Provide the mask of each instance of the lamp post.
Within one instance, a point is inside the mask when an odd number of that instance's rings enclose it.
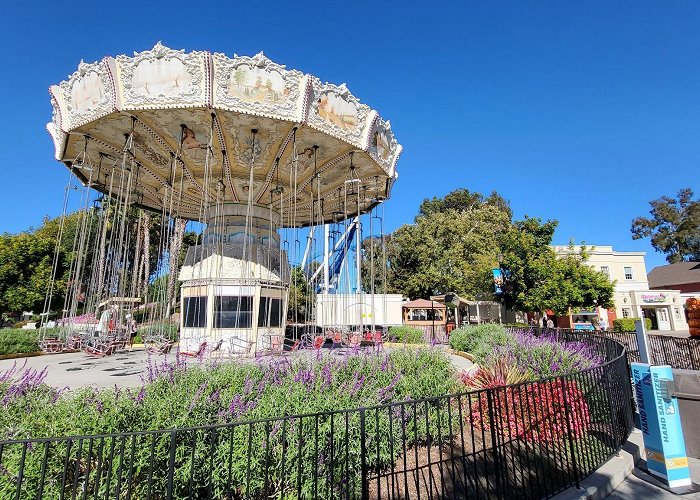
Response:
[[[435,319],[434,306],[434,302],[432,298],[431,299],[431,303],[432,323],[432,329],[431,343],[432,345],[435,341]]]

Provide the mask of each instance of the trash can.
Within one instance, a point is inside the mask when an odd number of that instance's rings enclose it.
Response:
[[[700,458],[700,434],[696,431],[698,423],[700,422],[700,371],[674,369],[673,374],[675,385],[675,395],[678,400],[678,404],[686,447],[687,457]]]

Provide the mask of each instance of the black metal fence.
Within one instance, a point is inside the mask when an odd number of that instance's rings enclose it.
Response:
[[[662,365],[669,365],[677,369],[700,370],[700,337],[676,337],[668,335],[648,334],[648,345],[651,364]],[[629,362],[640,362],[638,344],[636,334],[627,332],[623,333],[610,331],[596,331],[591,333],[605,337],[620,343],[626,348]],[[568,329],[550,329],[532,328],[528,329],[537,335],[546,335],[555,332],[564,332],[584,334],[579,331]]]
[[[380,406],[201,427],[104,435],[6,441],[0,443],[0,499],[169,499],[173,498],[260,499],[327,499],[514,498],[546,498],[576,484],[616,453],[632,430],[631,389],[624,347],[609,339],[588,334],[558,332],[559,340],[585,342],[606,362],[598,367],[561,377],[434,398],[399,402]]]

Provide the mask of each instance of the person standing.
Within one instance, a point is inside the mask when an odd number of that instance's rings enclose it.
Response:
[[[549,329],[553,329],[554,327],[554,323],[552,319],[550,318],[548,318],[547,321],[547,328]]]
[[[137,335],[137,323],[135,319],[131,314],[126,316],[127,321],[127,325],[129,334],[129,352],[133,349],[134,340]]]

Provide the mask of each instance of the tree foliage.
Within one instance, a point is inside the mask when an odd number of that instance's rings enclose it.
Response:
[[[471,192],[465,188],[460,188],[447,194],[444,198],[434,197],[431,199],[424,199],[419,208],[419,213],[417,217],[426,216],[436,213],[443,213],[451,211],[464,212],[477,208],[486,204],[494,206],[507,213],[509,218],[513,215],[512,214],[508,201],[502,197],[494,190],[488,197],[478,192]]]
[[[675,198],[665,196],[649,202],[651,218],[643,217],[638,217],[632,221],[631,232],[634,240],[651,236],[651,244],[656,250],[665,254],[667,262],[674,263],[685,261],[700,261],[700,200],[693,199],[693,191],[689,188],[680,189]]]
[[[514,222],[507,200],[494,192],[487,196],[464,189],[459,189],[443,197],[423,200],[414,223],[402,226],[385,238],[385,261],[380,238],[368,238],[363,243],[363,284],[365,291],[371,290],[373,275],[375,292],[381,293],[384,271],[388,292],[402,294],[411,298],[428,298],[432,295],[454,292],[466,298],[494,298],[492,269],[500,265],[506,275],[503,299],[508,308],[525,311],[540,312],[549,308],[562,315],[572,308],[612,305],[613,285],[606,275],[585,264],[588,253],[585,247],[557,255],[551,245],[557,222],[526,217]]]
[[[80,282],[79,289],[84,292],[100,258],[100,230],[105,220],[105,242],[117,237],[119,230],[112,227],[115,220],[113,212],[92,208],[86,211],[79,210],[62,217],[52,218],[46,217],[39,228],[30,228],[26,231],[15,235],[7,234],[0,235],[0,313],[28,310],[41,311],[51,281],[55,250],[58,250],[56,280],[50,310],[59,311],[63,309],[68,279],[74,284]],[[151,214],[148,230],[150,236],[148,252],[144,252],[148,257],[149,276],[152,280],[161,276],[163,265],[159,265],[167,251],[167,246],[161,237],[162,219],[159,214]],[[198,243],[198,234],[185,232],[177,261],[181,265],[188,247]],[[125,219],[129,231],[136,233],[140,210],[130,209]],[[130,290],[130,282],[136,275],[133,259],[128,259],[122,274],[128,281],[125,289]],[[74,269],[70,277],[71,262],[75,262],[82,246],[83,250],[82,268],[78,274]],[[128,247],[125,254],[132,256],[136,253],[137,237],[127,238]],[[60,245],[56,246],[60,234]]]
[[[486,198],[478,193],[470,193],[466,190],[459,190],[445,198],[446,202],[436,199],[424,201],[414,224],[402,225],[387,239],[387,286],[390,293],[400,293],[413,298],[428,298],[433,295],[449,292],[456,292],[466,297],[471,297],[490,292],[492,285],[489,277],[491,268],[496,261],[497,248],[494,243],[510,224],[510,211],[505,200],[495,194]]]
[[[296,323],[306,322],[309,318],[311,310],[314,306],[314,299],[312,290],[308,283],[307,278],[303,270],[298,266],[294,266],[291,270],[291,276],[288,300],[287,317],[289,321]]]
[[[0,236],[0,313],[9,312],[21,312],[25,310],[31,310],[38,311],[42,309],[45,297],[51,278],[55,243],[49,238],[26,233],[21,233],[16,235],[4,234]],[[57,288],[55,303],[59,301],[65,288],[65,282],[59,282]],[[65,263],[63,259],[59,259],[61,272],[65,271]]]
[[[572,245],[564,252],[558,255],[550,245],[557,225],[556,221],[549,220],[544,223],[539,219],[526,216],[522,221],[516,221],[501,240],[501,261],[500,266],[504,274],[503,295],[506,306],[512,309],[530,312],[541,312],[549,308],[559,315],[566,314],[570,309],[587,308],[596,306],[609,307],[613,306],[613,297],[614,285],[605,274],[584,263],[590,254],[585,246],[577,248]]]

